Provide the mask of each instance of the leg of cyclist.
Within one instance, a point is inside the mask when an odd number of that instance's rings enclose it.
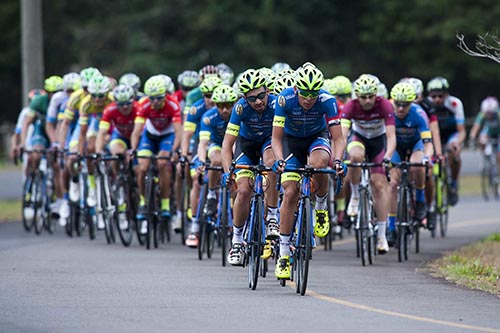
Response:
[[[276,189],[276,174],[273,172],[268,172],[267,177],[267,183],[268,181],[267,189],[265,193],[265,203],[267,207],[266,222],[266,234],[267,238],[279,238],[278,211],[278,192]],[[264,164],[271,168],[275,160],[274,154],[273,154],[269,139],[269,141],[264,144],[262,148],[264,151],[262,152],[263,160]]]
[[[415,188],[415,218],[420,221],[424,219],[427,213],[427,207],[425,197],[425,168],[419,167],[411,169],[411,175],[414,182]],[[419,149],[415,149],[412,154],[410,158],[410,163],[422,163],[424,156],[424,152]]]
[[[454,206],[458,201],[458,179],[461,168],[461,146],[460,135],[458,132],[453,135],[449,138],[447,145],[447,162],[449,163],[451,174],[449,205]]]
[[[171,181],[172,177],[172,169],[170,161],[161,159],[157,161],[159,180],[161,196],[161,211],[162,217],[168,218],[171,217],[170,204]],[[171,144],[167,151],[167,149],[162,145],[158,154],[161,157],[171,157]]]
[[[87,160],[88,174],[88,185],[89,187],[87,201],[88,206],[93,207],[96,205],[96,195],[95,170],[94,160]],[[98,125],[99,121],[96,117],[92,117],[90,123],[89,128],[86,134],[87,144],[87,154],[94,154],[96,151],[96,139],[98,131]]]
[[[396,168],[392,168],[390,171],[390,209],[388,214],[386,236],[389,247],[393,247],[396,242],[396,222],[398,195],[398,188],[400,181],[401,177],[401,173],[400,169]],[[398,152],[396,150],[391,160],[391,162],[397,163],[402,162]]]
[[[217,211],[217,186],[220,182],[220,178],[221,172],[214,170],[208,170],[209,182],[209,187],[207,197],[207,201],[205,207],[205,211],[208,216],[214,216]],[[215,167],[219,167],[222,165],[221,158],[221,146],[215,144],[211,144],[208,149],[208,157],[210,161],[210,166]]]
[[[350,183],[351,195],[347,211],[348,216],[354,216],[358,214],[359,202],[359,185],[361,177],[361,168],[351,168],[349,171],[351,181]],[[358,141],[354,135],[352,141],[348,144],[347,148],[349,159],[352,163],[362,163],[365,158],[365,147],[362,142]]]
[[[186,246],[193,248],[197,248],[198,244],[199,221],[197,219],[196,213],[196,209],[198,206],[198,201],[200,196],[201,188],[200,184],[198,180],[199,176],[194,165],[190,167],[190,176],[192,180],[192,187],[190,193],[190,202],[192,218],[191,219],[191,231],[186,240]],[[193,158],[192,163],[195,164],[198,160],[197,155]]]

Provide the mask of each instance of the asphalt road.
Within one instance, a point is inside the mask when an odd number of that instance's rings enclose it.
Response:
[[[333,250],[327,253],[321,249],[314,250],[307,295],[301,298],[291,287],[281,287],[272,275],[260,280],[256,291],[248,290],[246,270],[238,267],[220,267],[220,253],[216,250],[214,259],[199,261],[195,251],[182,246],[178,237],[160,249],[148,251],[134,243],[130,248],[124,248],[119,244],[108,246],[102,233],[92,243],[88,238],[68,239],[60,229],[53,235],[44,234],[38,236],[24,232],[20,223],[0,223],[0,332],[230,332],[295,332],[299,331],[384,332],[474,332],[500,332],[500,299],[495,296],[457,286],[439,278],[432,277],[425,269],[425,263],[447,251],[477,240],[495,231],[500,232],[499,203],[485,203],[475,198],[461,198],[461,203],[451,211],[449,237],[432,239],[426,233],[423,237],[421,254],[412,254],[408,262],[398,263],[395,250],[384,256],[377,256],[374,266],[362,267],[356,255],[352,237],[336,243]]]

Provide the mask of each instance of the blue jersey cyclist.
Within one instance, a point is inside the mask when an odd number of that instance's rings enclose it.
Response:
[[[420,108],[417,104],[411,103],[416,99],[416,94],[412,85],[408,83],[398,83],[391,89],[391,96],[395,105],[396,149],[391,160],[393,162],[409,161],[411,163],[428,163],[430,158],[433,154],[432,136],[426,121],[419,113]],[[415,185],[416,191],[416,208],[415,217],[421,221],[427,216],[427,210],[424,191],[425,191],[425,168],[412,168],[410,173]],[[401,176],[401,169],[394,168],[390,171],[391,175],[391,182],[392,196],[388,222],[389,235],[388,240],[389,245],[393,244],[395,240],[395,216],[397,204],[397,189]]]
[[[338,118],[336,101],[334,97],[321,89],[324,79],[322,72],[311,63],[306,63],[296,71],[295,88],[288,88],[279,94],[273,124],[272,147],[276,160],[274,167],[278,172],[284,172],[286,166],[292,167],[299,167],[308,164],[316,168],[323,168],[328,166],[331,157],[332,151],[328,135],[328,130],[334,142],[334,164],[339,173],[342,169],[341,160],[345,147]],[[275,268],[276,277],[286,279],[290,277],[290,234],[292,230],[295,212],[300,195],[297,186],[300,176],[295,173],[284,173],[281,178],[284,195],[280,210],[280,258]],[[328,175],[316,174],[314,178],[316,183],[321,185],[316,193],[315,217],[316,221],[314,231],[317,236],[324,237],[329,231],[328,213],[326,207],[329,180]]]
[[[276,96],[269,93],[265,77],[260,70],[249,69],[240,76],[238,83],[239,91],[245,95],[234,105],[224,139],[222,147],[222,162],[226,179],[233,159],[233,147],[236,143],[234,154],[236,158],[235,163],[245,165],[259,165],[261,158],[263,163],[269,167],[273,165],[275,159],[271,147],[272,126],[276,103]],[[243,231],[246,220],[250,212],[250,202],[253,191],[249,180],[254,174],[250,171],[241,169],[236,171],[237,192],[233,207],[233,233],[232,246],[228,255],[228,262],[233,265],[242,265],[244,260],[243,237]],[[276,175],[268,172],[268,188],[265,194],[267,210],[266,223],[267,227],[266,238],[279,238],[279,229],[277,221],[277,211],[278,197],[276,189]],[[270,256],[270,244],[266,247],[267,251],[264,256]]]

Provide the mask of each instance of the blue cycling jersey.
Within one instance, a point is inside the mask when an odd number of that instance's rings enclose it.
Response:
[[[220,116],[217,107],[213,107],[206,112],[202,117],[200,133],[200,140],[208,140],[212,143],[214,143],[221,146],[229,119],[223,120]]]
[[[330,125],[339,124],[337,103],[335,97],[323,90],[319,91],[321,92],[312,108],[306,111],[299,103],[299,97],[293,88],[288,88],[278,95],[273,126],[283,127],[285,133],[291,136],[302,138],[310,137],[316,135],[327,128],[327,122]]]
[[[424,118],[419,114],[418,110],[419,106],[412,104],[408,113],[402,120],[396,116],[395,121],[397,144],[398,146],[403,145],[407,146],[409,145],[413,145],[421,139],[424,143],[431,140],[431,134]]]
[[[226,133],[230,134],[237,137],[239,135],[248,140],[259,142],[263,142],[272,136],[272,126],[276,105],[276,96],[269,93],[266,109],[260,113],[255,111],[243,97],[234,105],[227,128]]]
[[[195,133],[196,136],[200,131],[200,123],[205,112],[207,112],[207,108],[205,103],[203,99],[193,104],[189,109],[188,115],[184,124],[184,131],[190,131]]]

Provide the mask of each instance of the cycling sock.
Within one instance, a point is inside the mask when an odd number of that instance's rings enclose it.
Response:
[[[94,188],[95,190],[96,186],[95,181],[95,176],[90,174],[88,176],[88,183],[90,188]]]
[[[388,226],[387,226],[389,231],[395,231],[396,214],[389,214],[388,217]]]
[[[197,221],[197,218],[193,217],[192,220],[191,229],[191,233],[198,233],[199,229],[199,225]]]
[[[70,193],[66,192],[64,194],[64,200],[69,200],[69,194]]]
[[[142,195],[140,195],[139,207],[140,206],[144,206],[145,204],[145,197]]]
[[[359,191],[358,193],[359,185],[360,184],[355,184],[351,183],[351,196],[354,197],[359,197]]]
[[[169,211],[170,209],[170,198],[162,198],[161,201],[161,208],[162,210],[166,210]]]
[[[233,226],[233,234],[232,243],[242,243],[243,241],[243,234],[244,226],[241,227]]]
[[[216,198],[216,191],[213,189],[209,189],[208,192],[207,198],[210,199]]]
[[[280,255],[281,257],[286,256],[290,256],[290,235],[288,234],[289,235],[280,234]]]
[[[338,198],[335,200],[336,206],[336,210],[337,212],[346,210],[345,209],[345,198]]]
[[[377,222],[378,228],[378,232],[377,236],[385,238],[386,228],[387,223],[384,221],[379,221]]]
[[[453,180],[453,178],[450,182],[450,186],[454,188],[458,187],[457,186],[457,180]]]
[[[328,194],[326,192],[326,194],[322,196],[316,195],[315,211],[316,210],[326,210],[327,206],[327,198]]]
[[[275,207],[268,206],[267,213],[267,219],[274,218],[277,220],[277,215],[278,209],[279,208]]]
[[[425,198],[424,194],[425,190],[423,189],[416,189],[416,194],[415,198],[417,202],[425,202]]]

